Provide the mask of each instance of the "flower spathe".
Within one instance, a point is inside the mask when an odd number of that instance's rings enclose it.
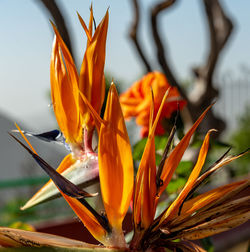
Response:
[[[125,119],[130,119],[135,116],[136,120],[136,123],[142,127],[141,132],[142,137],[148,136],[149,131],[149,117],[151,102],[151,87],[154,94],[154,111],[155,116],[160,106],[162,100],[165,93],[171,86],[167,80],[164,74],[156,71],[147,74],[137,81],[125,92],[120,96],[120,101],[122,106],[123,112]],[[181,98],[179,93],[176,87],[172,87],[169,92],[168,98],[165,102],[163,110],[155,131],[155,135],[163,135],[165,131],[161,123],[163,118],[170,118],[171,114],[175,111],[184,107],[187,102]]]
[[[85,24],[82,18],[78,15],[80,21],[84,29],[87,36],[87,45],[80,72],[80,74],[78,75],[74,62],[70,53],[55,26],[52,23],[55,33],[55,40],[53,46],[51,60],[51,68],[50,72],[51,80],[51,94],[55,115],[61,130],[66,140],[70,144],[83,146],[82,132],[84,127],[91,132],[94,127],[93,119],[91,119],[91,115],[85,105],[80,98],[80,91],[88,100],[97,113],[99,114],[104,100],[105,88],[104,70],[106,41],[108,25],[108,11],[96,29],[94,35],[92,33],[93,15],[93,11],[91,6],[90,14],[89,29]]]

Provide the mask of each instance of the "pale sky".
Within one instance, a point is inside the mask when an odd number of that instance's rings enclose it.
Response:
[[[48,92],[50,87],[49,74],[49,64],[53,35],[51,26],[49,22],[50,17],[46,14],[36,0],[0,0],[0,110],[17,122],[24,122],[37,130],[50,129],[54,123],[51,116],[52,110],[49,106]],[[191,79],[191,67],[202,62],[206,54],[206,24],[202,16],[202,8],[199,0],[182,0],[162,15],[161,20],[162,36],[167,45],[168,52],[175,72],[180,80]],[[116,79],[120,80],[129,85],[142,75],[143,68],[134,51],[133,45],[128,38],[128,30],[132,20],[131,0],[93,0],[94,15],[98,24],[109,7],[110,18],[107,45],[105,71]],[[250,14],[250,1],[242,0],[227,0],[222,1],[235,24],[235,30],[221,60],[218,70],[218,75],[228,71],[237,73],[241,65],[247,65],[250,69]],[[77,10],[88,24],[90,0],[59,0],[63,7],[74,43],[74,50],[77,56],[77,64],[79,65],[82,59],[85,47],[86,38],[76,15]],[[154,50],[150,37],[150,28],[148,24],[147,13],[155,0],[144,0],[142,8],[142,29],[140,33],[140,39],[147,50],[147,54],[154,63]],[[155,65],[155,70],[159,66]]]

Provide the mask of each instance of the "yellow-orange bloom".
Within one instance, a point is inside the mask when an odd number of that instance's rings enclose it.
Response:
[[[82,130],[81,125],[79,103],[78,96],[78,76],[76,68],[70,53],[58,32],[56,28],[53,26],[56,34],[53,45],[51,60],[50,74],[51,82],[51,96],[55,115],[59,126],[65,138],[68,143],[79,144],[82,142]]]
[[[80,98],[79,91],[86,97],[98,114],[99,114],[104,100],[105,88],[104,70],[106,41],[108,25],[108,11],[98,27],[92,35],[93,13],[92,8],[91,8],[89,25],[88,29],[79,13],[78,16],[88,38],[87,45],[81,68],[80,74],[78,75],[74,62],[70,53],[55,26],[52,23],[55,33],[55,39],[52,52],[51,61],[51,69],[50,73],[51,79],[51,94],[55,115],[59,126],[65,138],[67,143],[71,144],[71,147],[82,146],[83,142],[82,132],[84,128],[91,134],[94,126],[94,122],[85,105]]]
[[[133,84],[125,93],[121,94],[120,99],[125,119],[129,119],[136,116],[136,123],[142,127],[141,134],[143,137],[148,135],[149,129],[149,117],[151,102],[151,87],[154,95],[154,112],[155,116],[159,108],[164,95],[167,90],[171,87],[166,78],[165,75],[159,72],[151,72],[146,75],[141,79]],[[162,118],[170,118],[171,114],[179,108],[182,109],[186,102],[181,98],[177,88],[173,87],[169,90],[169,94],[164,106],[161,116],[157,125],[155,135],[162,135],[165,131],[161,124]]]
[[[100,113],[104,99],[105,93],[105,80],[104,73],[105,55],[106,41],[108,25],[109,16],[107,12],[104,18],[98,26],[92,35],[93,15],[92,6],[89,24],[89,28],[88,30],[82,18],[78,15],[80,21],[87,35],[88,40],[86,49],[81,68],[79,79],[79,89],[85,96],[98,114]],[[87,127],[90,131],[93,127],[94,123],[86,107],[85,103],[80,100],[80,107],[82,118],[83,127]]]
[[[66,156],[57,170],[58,172],[78,185],[83,185],[86,181],[98,178],[98,165],[97,154],[93,152],[92,145],[92,137],[95,123],[88,109],[80,96],[84,95],[97,114],[99,114],[104,100],[105,86],[104,70],[106,41],[109,17],[108,10],[93,34],[93,11],[91,6],[90,13],[89,27],[86,26],[82,18],[77,14],[87,36],[87,45],[80,72],[80,74],[78,74],[74,61],[68,49],[54,24],[52,24],[55,34],[51,57],[50,71],[51,87],[51,97],[55,115],[60,129],[63,134],[65,141],[70,148],[71,153]],[[49,199],[59,193],[51,180],[47,184],[38,191],[26,204],[23,209],[27,208]],[[99,131],[99,125],[97,127]]]

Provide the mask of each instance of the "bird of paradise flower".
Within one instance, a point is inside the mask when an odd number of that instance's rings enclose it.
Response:
[[[118,95],[114,84],[111,84],[107,99],[104,118],[100,118],[98,111],[86,92],[77,85],[77,76],[68,53],[62,41],[57,44],[60,39],[58,34],[54,46],[56,53],[52,54],[52,97],[54,97],[57,120],[66,139],[73,150],[78,149],[81,144],[81,126],[85,125],[84,129],[91,130],[94,124],[99,133],[98,154],[99,171],[101,192],[106,214],[101,214],[88,203],[85,198],[95,196],[83,190],[60,174],[62,170],[55,171],[46,161],[41,158],[28,141],[22,131],[18,129],[28,145],[24,144],[13,135],[10,135],[23,146],[50,177],[62,195],[89,231],[103,246],[99,247],[81,242],[57,236],[2,227],[0,229],[0,246],[10,246],[14,247],[23,246],[44,246],[70,248],[80,248],[84,250],[97,249],[101,250],[107,248],[126,251],[158,251],[165,248],[186,251],[203,251],[203,249],[191,241],[225,231],[243,223],[250,218],[249,204],[250,196],[240,196],[236,198],[231,198],[249,186],[250,180],[246,179],[219,187],[191,198],[196,190],[205,179],[225,165],[245,154],[231,156],[226,153],[205,172],[200,175],[209,147],[209,139],[213,129],[207,133],[200,150],[197,161],[184,187],[178,196],[159,216],[155,216],[156,210],[160,197],[168,185],[185,151],[188,147],[190,139],[210,108],[207,108],[173,150],[171,149],[175,128],[171,131],[160,165],[156,168],[155,157],[155,144],[154,139],[156,127],[168,96],[169,90],[165,93],[158,111],[154,116],[154,102],[152,94],[149,122],[149,132],[147,141],[135,179],[131,148]],[[132,199],[133,205],[132,213],[134,234],[130,243],[126,243],[122,224]],[[62,70],[63,63],[59,52],[56,48],[59,44],[64,56],[66,67]],[[68,86],[57,90],[57,83],[65,81]],[[67,159],[63,161],[63,167],[73,162]],[[75,104],[82,104],[83,111]],[[56,71],[57,67],[60,67],[60,71]],[[75,83],[74,87],[69,83]]]
[[[55,34],[52,50],[50,68],[51,90],[51,97],[55,116],[63,137],[58,138],[58,131],[53,131],[40,134],[32,134],[22,131],[27,135],[31,135],[47,141],[52,140],[62,143],[63,142],[70,151],[70,152],[62,161],[57,170],[61,174],[69,180],[83,188],[98,181],[99,171],[97,154],[93,151],[92,144],[92,138],[95,127],[95,123],[93,118],[80,98],[79,91],[86,97],[95,111],[99,114],[103,104],[105,93],[105,80],[104,76],[105,50],[109,16],[108,11],[93,33],[93,10],[91,5],[90,12],[89,28],[78,13],[78,17],[83,28],[87,36],[87,44],[79,76],[74,62],[68,49],[54,24],[52,24]],[[60,195],[60,194],[51,180],[41,188],[22,208],[23,210]]]

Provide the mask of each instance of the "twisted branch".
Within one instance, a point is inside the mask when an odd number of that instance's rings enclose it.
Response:
[[[218,0],[203,0],[203,2],[208,23],[210,36],[210,46],[206,63],[203,67],[195,68],[194,71],[197,76],[202,76],[207,79],[207,85],[212,87],[212,77],[214,73],[215,68],[221,52],[229,38],[233,29],[233,25],[231,21],[225,14]]]
[[[134,12],[134,16],[132,26],[131,24],[129,35],[132,40],[134,43],[136,49],[146,69],[146,72],[151,72],[152,70],[150,64],[146,58],[146,57],[144,54],[140,44],[138,40],[137,33],[140,19],[140,15],[139,8],[137,0],[132,0],[132,3]]]
[[[226,44],[231,34],[233,29],[233,25],[230,19],[226,15],[219,1],[220,0],[203,0],[203,3],[208,24],[209,29],[210,41],[210,46],[208,51],[208,55],[204,65],[194,68],[193,71],[195,75],[195,86],[192,93],[190,95],[190,100],[192,101],[193,111],[192,118],[197,118],[199,113],[210,104],[219,95],[219,91],[214,87],[213,78],[215,69],[222,51]],[[216,117],[211,111],[208,115],[207,121],[205,126],[203,125],[205,129],[216,127],[221,133],[225,128],[225,123],[221,119]]]
[[[157,56],[159,63],[161,66],[163,71],[166,76],[167,80],[169,81],[171,85],[177,87],[181,96],[188,101],[188,98],[186,94],[177,81],[172,72],[166,58],[165,48],[164,48],[158,29],[159,25],[158,21],[159,15],[160,13],[173,5],[176,1],[177,0],[166,0],[162,2],[157,4],[153,7],[153,8],[151,12],[151,23],[153,38],[154,39],[157,51]]]

